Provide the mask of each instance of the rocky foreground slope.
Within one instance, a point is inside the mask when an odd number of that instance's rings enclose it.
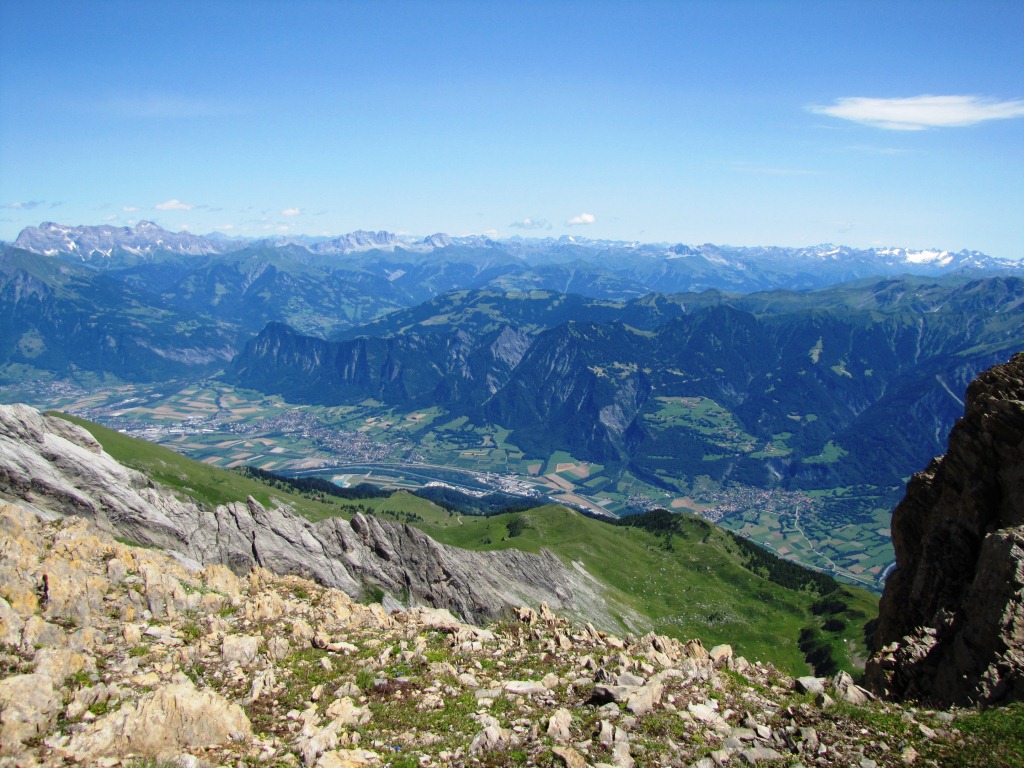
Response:
[[[198,569],[162,552],[119,543],[84,519],[70,516],[46,523],[22,507],[0,504],[0,767],[85,765],[170,766],[452,766],[485,765],[641,766],[747,764],[858,766],[927,764],[964,743],[953,714],[894,709],[873,701],[842,672],[835,680],[787,678],[773,668],[734,656],[731,649],[651,635],[621,639],[556,617],[547,609],[522,608],[514,619],[483,629],[461,623],[444,610],[420,608],[392,613],[296,576],[277,576],[257,566],[242,578],[220,564]]]
[[[950,433],[948,452],[912,478],[905,497],[893,513],[892,532],[898,569],[889,577],[881,603],[876,643],[881,649],[868,664],[867,677],[877,690],[891,696],[925,700],[939,704],[993,703],[1024,700],[1024,356],[1023,352],[981,374],[968,388],[965,414]]]

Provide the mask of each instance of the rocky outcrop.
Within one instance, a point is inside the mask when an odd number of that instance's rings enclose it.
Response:
[[[48,510],[87,517],[102,529],[136,542],[176,552],[199,564],[222,563],[241,575],[258,565],[280,574],[297,574],[359,597],[373,584],[394,595],[408,595],[409,601],[448,609],[468,620],[483,621],[503,616],[518,605],[547,603],[558,610],[608,628],[617,627],[602,596],[604,586],[577,569],[567,567],[547,550],[534,555],[518,551],[470,552],[441,544],[415,528],[357,514],[351,521],[337,517],[312,524],[284,508],[267,509],[252,498],[210,509],[187,498],[180,498],[108,456],[88,432],[60,418],[43,415],[26,405],[0,406],[0,496],[22,500]]]
[[[968,387],[965,413],[950,433],[948,452],[910,480],[905,497],[893,513],[892,531],[897,567],[886,583],[875,638],[876,653],[868,664],[866,678],[879,693],[943,704],[993,703],[1024,700],[1024,357],[1022,353],[982,374]]]
[[[278,576],[256,566],[242,579],[220,564],[197,570],[162,552],[119,543],[79,516],[44,523],[24,508],[0,504],[0,614],[8,626],[0,643],[0,768],[88,766],[289,766],[299,768],[405,765],[464,768],[481,765],[674,766],[752,765],[764,760],[827,766],[909,765],[920,749],[940,760],[965,744],[952,716],[938,713],[873,714],[871,735],[846,709],[831,708],[832,697],[848,700],[849,680],[792,680],[768,665],[750,663],[724,646],[706,650],[702,643],[654,635],[621,638],[558,618],[547,607],[518,609],[515,618],[486,629],[465,625],[443,610],[420,607],[391,613],[295,576]]]

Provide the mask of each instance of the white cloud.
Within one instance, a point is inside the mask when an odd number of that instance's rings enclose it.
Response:
[[[189,211],[194,209],[196,205],[183,203],[176,199],[171,199],[162,203],[155,205],[155,209],[163,211],[170,210]]]
[[[293,207],[291,208],[287,208],[281,211],[281,215],[288,217],[292,217],[300,215],[301,211],[299,207]]]
[[[596,216],[590,213],[582,213],[567,220],[566,220],[565,224],[569,226],[588,225],[594,224],[597,221]]]
[[[552,227],[547,220],[542,218],[537,219],[530,217],[526,217],[511,223],[508,225],[513,228],[528,230],[545,229],[549,229]]]
[[[128,213],[136,212],[138,211],[138,207],[134,206],[123,206],[121,211]]]
[[[983,97],[962,95],[942,96],[923,95],[913,97],[888,99],[880,98],[852,97],[840,98],[831,106],[813,105],[807,108],[812,112],[889,130],[921,130],[933,127],[960,127],[969,126],[992,120],[1024,117],[1024,100],[1018,99],[1002,101]]]

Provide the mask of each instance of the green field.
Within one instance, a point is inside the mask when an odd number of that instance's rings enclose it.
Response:
[[[657,397],[658,410],[644,414],[644,419],[652,428],[662,430],[673,428],[681,428],[694,431],[708,438],[717,445],[725,449],[746,452],[754,451],[756,441],[738,425],[734,416],[727,410],[708,398],[698,397]]]

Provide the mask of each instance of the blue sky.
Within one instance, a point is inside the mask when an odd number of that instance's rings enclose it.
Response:
[[[0,5],[0,238],[11,240],[22,227],[41,222],[130,225],[142,219],[193,232],[335,234],[362,228],[419,234],[555,235],[693,243],[804,245],[822,243],[977,249],[1010,259],[1024,255],[1024,2],[999,2],[558,2],[68,2],[5,0]]]

